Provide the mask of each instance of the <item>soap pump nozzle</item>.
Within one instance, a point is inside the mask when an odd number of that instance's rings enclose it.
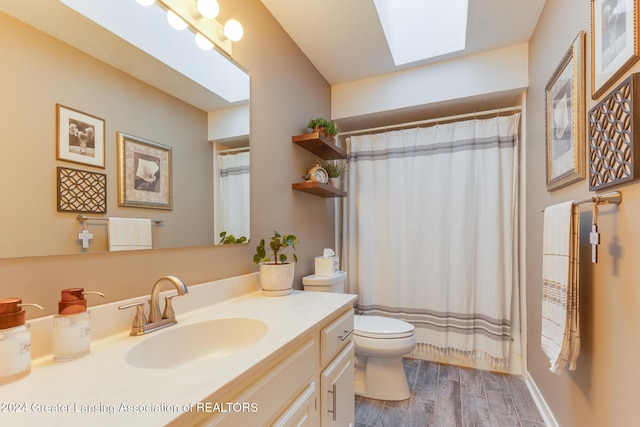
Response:
[[[25,324],[26,312],[21,308],[26,307],[35,307],[42,310],[44,308],[38,304],[30,303],[23,303],[21,298],[5,298],[0,300],[0,329],[7,329],[23,325]]]
[[[20,303],[22,304],[17,304],[17,307],[35,307],[41,310],[45,309],[41,306],[41,305],[33,303]]]
[[[88,294],[96,294],[102,297],[106,296],[102,292],[96,291],[86,291],[82,288],[68,288],[61,291],[61,299],[58,305],[58,311],[60,315],[69,315],[78,314],[86,311],[87,307],[87,302],[84,296]]]

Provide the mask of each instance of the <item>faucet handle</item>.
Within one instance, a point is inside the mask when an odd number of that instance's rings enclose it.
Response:
[[[165,296],[165,306],[162,314],[162,318],[165,319],[175,319],[175,313],[172,306],[172,299],[175,297],[180,295],[177,294],[169,296]]]
[[[143,308],[144,306],[144,302],[138,302],[125,305],[118,307],[121,310],[130,308],[135,307],[136,311],[131,330],[130,335],[134,336],[136,335],[140,335],[144,333],[144,327],[147,323],[147,320],[144,314]]]

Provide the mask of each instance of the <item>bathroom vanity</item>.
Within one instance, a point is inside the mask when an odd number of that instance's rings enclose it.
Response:
[[[259,292],[258,274],[253,274],[189,287],[189,293],[173,300],[178,324],[146,335],[135,337],[129,335],[133,312],[117,310],[117,306],[146,300],[139,298],[91,308],[93,342],[89,356],[69,362],[54,363],[50,351],[51,317],[31,320],[34,360],[31,375],[0,387],[0,401],[4,405],[0,420],[15,426],[40,425],[130,425],[213,426],[268,425],[349,426],[354,421],[353,364],[353,295],[296,291],[285,297],[265,297]]]
[[[231,403],[236,407],[227,412],[219,411],[184,414],[168,425],[188,425],[225,426],[229,427],[266,425],[279,426],[350,426],[354,421],[354,375],[353,310],[350,305],[339,309],[337,315],[332,314],[281,350],[276,352],[261,366],[204,399],[203,404],[213,408],[217,405]]]

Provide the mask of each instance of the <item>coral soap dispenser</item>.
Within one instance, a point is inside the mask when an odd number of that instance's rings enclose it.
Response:
[[[31,338],[30,325],[25,322],[25,312],[21,307],[28,306],[33,306],[42,309],[42,307],[36,304],[23,304],[21,299],[17,298],[5,298],[0,300],[0,384],[11,382],[29,374],[31,369]]]
[[[53,316],[54,323],[53,334],[53,353],[54,361],[69,361],[82,357],[90,352],[91,331],[90,322],[90,312],[86,308],[86,300],[84,296],[87,294],[97,294],[103,297],[105,296],[100,292],[85,292],[83,288],[70,288],[61,290],[61,300],[58,305],[59,309],[59,314]]]

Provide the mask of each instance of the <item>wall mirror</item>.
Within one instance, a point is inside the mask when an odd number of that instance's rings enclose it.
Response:
[[[7,125],[0,127],[3,153],[0,159],[0,258],[107,252],[108,218],[147,218],[159,221],[152,226],[153,248],[220,245],[220,234],[249,238],[249,142],[250,80],[248,72],[228,55],[215,50],[205,51],[195,46],[193,33],[175,31],[167,25],[166,12],[158,5],[145,7],[132,0],[22,0],[0,2],[0,27],[12,32],[0,42],[0,63],[12,65],[0,83],[3,99],[0,110]],[[171,154],[172,208],[121,206],[118,201],[120,167],[116,137],[121,133],[134,136]],[[104,162],[77,162],[69,155],[58,156],[59,129],[67,125],[68,116],[104,130],[103,141],[91,149],[104,149]],[[80,212],[89,220],[78,221],[78,212],[60,209],[59,189],[68,185],[69,176],[80,192],[95,193],[92,187],[88,192],[83,180],[105,179],[106,187],[101,196],[89,195],[92,203],[104,196],[106,212]],[[86,249],[80,236],[84,229],[92,236]],[[115,23],[113,29],[100,20],[106,17]],[[67,116],[57,117],[61,107]]]

